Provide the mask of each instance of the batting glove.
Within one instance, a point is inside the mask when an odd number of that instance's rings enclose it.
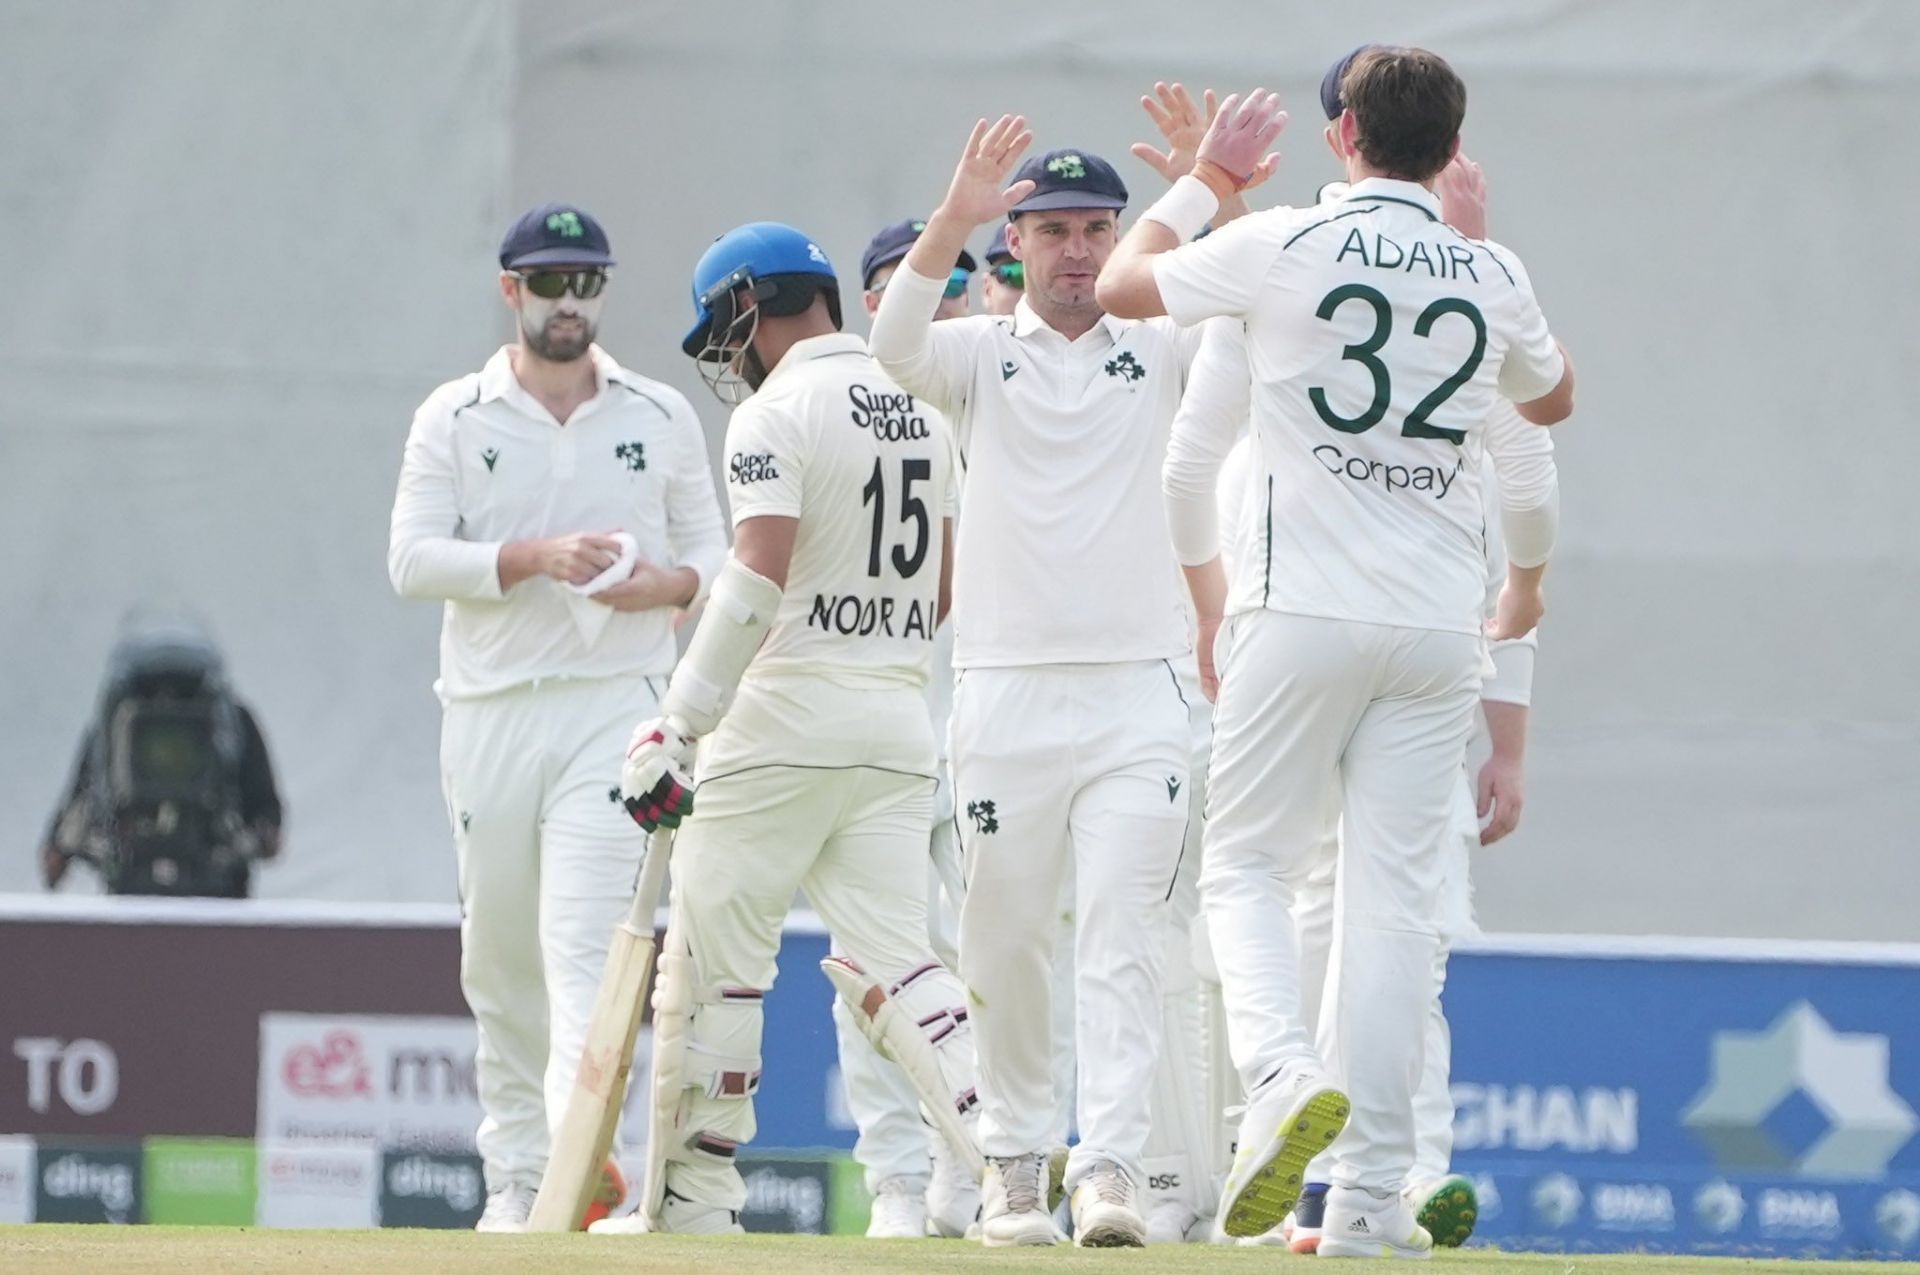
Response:
[[[650,833],[660,827],[675,828],[692,812],[694,795],[691,777],[693,742],[680,720],[670,716],[643,721],[636,729],[628,748],[622,774],[621,793],[624,807],[637,824]]]

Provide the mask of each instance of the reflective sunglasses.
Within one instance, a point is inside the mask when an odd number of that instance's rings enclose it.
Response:
[[[971,276],[967,270],[957,267],[951,271],[942,296],[948,299],[958,298],[966,294]],[[879,296],[888,285],[889,279],[868,290]]]
[[[608,277],[604,268],[584,268],[570,271],[560,270],[538,270],[514,273],[531,294],[542,299],[557,300],[570,290],[578,299],[585,300],[598,296],[606,285]]]
[[[1018,260],[996,264],[990,267],[992,274],[1002,283],[1017,289],[1024,289],[1024,264]]]

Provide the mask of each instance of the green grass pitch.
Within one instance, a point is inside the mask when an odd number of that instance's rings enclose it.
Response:
[[[1254,1250],[1193,1245],[1136,1251],[990,1250],[958,1241],[867,1241],[863,1239],[783,1236],[709,1237],[481,1236],[470,1233],[420,1230],[292,1231],[217,1228],[69,1226],[43,1224],[0,1228],[0,1270],[9,1275],[164,1275],[175,1272],[197,1275],[316,1275],[376,1272],[544,1275],[653,1275],[656,1271],[708,1275],[836,1275],[840,1272],[1050,1272],[1101,1275],[1108,1273],[1311,1271],[1310,1260],[1271,1249]],[[1471,1250],[1441,1252],[1427,1269],[1441,1275],[1774,1275],[1915,1275],[1920,1263],[1786,1262],[1674,1257],[1508,1254]],[[1423,1269],[1400,1262],[1328,1261],[1342,1275]]]

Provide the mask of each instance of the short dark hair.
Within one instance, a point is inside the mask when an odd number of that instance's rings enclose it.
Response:
[[[1356,116],[1356,146],[1370,167],[1388,176],[1423,182],[1437,175],[1450,160],[1465,116],[1466,87],[1443,58],[1423,49],[1381,46],[1358,54],[1342,81],[1341,101]]]

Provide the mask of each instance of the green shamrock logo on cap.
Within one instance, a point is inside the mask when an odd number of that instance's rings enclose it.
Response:
[[[1055,157],[1045,165],[1048,171],[1066,180],[1080,180],[1086,178],[1086,170],[1083,158],[1077,154],[1066,154]]]
[[[567,238],[578,238],[584,236],[584,229],[576,212],[568,210],[554,213],[548,216],[545,223],[547,229]]]

